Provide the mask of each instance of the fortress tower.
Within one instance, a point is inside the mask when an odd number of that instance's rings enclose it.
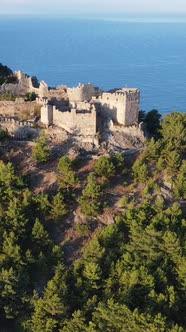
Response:
[[[95,101],[100,103],[101,107],[102,116],[111,118],[114,122],[121,124],[125,126],[129,126],[134,124],[138,122],[139,105],[140,93],[139,89],[135,88],[124,88],[120,90],[117,90],[113,93],[111,93],[103,92]]]
[[[92,84],[84,84],[78,83],[80,84],[76,87],[71,88],[67,88],[67,92],[68,96],[70,102],[82,102],[86,100],[86,101],[90,101],[94,95],[95,94],[95,90]]]
[[[140,97],[140,93],[139,89],[133,88],[123,88],[122,90],[118,90],[117,93],[118,94],[123,97],[123,106],[120,104],[119,106],[118,104],[117,117],[118,122],[126,126],[128,126],[133,125],[133,124],[138,122],[139,104]]]
[[[43,104],[41,108],[41,122],[47,126],[49,126],[53,124],[53,106],[49,104],[48,105],[48,100],[47,98],[43,98],[42,101]]]

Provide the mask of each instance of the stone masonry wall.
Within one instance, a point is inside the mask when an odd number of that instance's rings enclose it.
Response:
[[[18,82],[14,84],[4,84],[1,86],[0,87],[0,94],[8,93],[12,93],[14,95],[23,95],[27,93],[28,92],[32,92],[32,82],[31,77],[28,76],[24,74],[20,71],[15,72]]]
[[[111,118],[113,121],[126,126],[132,125],[136,122],[138,121],[138,112],[139,94],[139,90],[137,89],[121,89],[123,90],[119,90],[114,93],[102,93],[102,95],[97,98],[92,98],[96,101],[94,102],[99,102],[101,105],[101,111],[102,115],[106,118]]]
[[[24,102],[4,101],[0,101],[0,114],[9,116],[13,116],[16,114],[26,113],[31,114],[35,111],[36,103],[34,102]]]
[[[125,96],[124,94],[120,94],[114,93],[113,94],[104,92],[96,101],[100,102],[101,104],[102,115],[107,118],[107,117],[112,119],[115,122],[117,122],[124,125],[124,117],[126,101]]]
[[[74,133],[77,135],[90,135],[94,136],[96,133],[96,112],[93,108],[90,112],[85,110],[80,111],[73,109],[70,111],[61,111],[57,110],[55,106],[48,105],[44,105],[41,109],[41,122],[47,125],[49,125],[53,124],[65,129],[69,132]]]
[[[49,126],[53,124],[53,110],[56,108],[54,107],[53,106],[48,104],[44,104],[41,108],[41,122],[47,126]]]
[[[67,92],[69,99],[70,102],[82,102],[86,100],[86,101],[90,101],[95,93],[95,90],[92,84],[88,84],[84,85],[85,84],[80,84],[76,87],[71,88],[67,88]]]
[[[136,123],[138,123],[139,107],[140,92],[139,89],[134,89],[132,90],[126,91],[126,100],[125,117],[125,125],[130,126]]]
[[[17,120],[11,117],[6,117],[0,116],[0,124],[2,127],[3,123],[6,128],[6,123],[12,123],[14,126],[19,127],[25,127],[23,126],[29,127],[33,127],[34,123],[34,122],[26,120],[24,121],[25,120],[21,121]]]
[[[90,112],[83,111],[81,112],[77,112],[76,110],[72,109],[71,111],[67,112],[61,112],[57,110],[53,110],[53,123],[56,125],[60,126],[68,131],[76,133],[76,135],[95,135],[96,133],[96,112],[97,111],[93,110]]]
[[[145,139],[144,132],[140,125],[134,125],[126,127],[112,126],[112,124],[109,128],[110,131],[113,132],[119,132],[127,134],[133,137],[137,137],[143,142]]]
[[[13,83],[7,84],[5,83],[0,86],[0,95],[7,93],[10,93],[16,96],[23,95],[24,95],[27,93],[32,92],[36,93],[39,97],[47,97],[48,95],[48,88],[47,84],[43,81],[40,82],[39,88],[36,88],[33,86],[31,77],[22,73],[21,71],[18,71],[14,73],[17,78],[18,82],[14,84],[11,84]]]

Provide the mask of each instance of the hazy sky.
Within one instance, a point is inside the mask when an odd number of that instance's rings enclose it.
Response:
[[[149,13],[166,14],[182,14],[186,13],[186,0],[0,0],[0,14],[54,14],[62,15],[69,14],[86,14],[90,15],[99,14],[120,14],[124,13],[137,14]]]

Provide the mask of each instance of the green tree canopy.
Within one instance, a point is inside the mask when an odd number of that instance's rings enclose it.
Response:
[[[42,131],[41,131],[38,138],[35,139],[35,145],[33,146],[32,153],[32,157],[39,163],[41,163],[47,161],[49,157],[50,153],[50,149],[46,142],[46,137],[44,132]]]

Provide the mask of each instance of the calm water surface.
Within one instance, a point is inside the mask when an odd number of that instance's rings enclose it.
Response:
[[[147,23],[112,21],[64,18],[53,19],[25,18],[6,18],[0,17],[0,62],[6,64],[14,70],[20,69],[30,75],[36,75],[39,80],[45,80],[51,87],[59,84],[76,85],[80,82],[91,82],[96,86],[106,89],[117,87],[139,87],[141,91],[141,103],[140,108],[147,111],[153,108],[158,109],[162,114],[173,110],[186,111],[186,23]]]

